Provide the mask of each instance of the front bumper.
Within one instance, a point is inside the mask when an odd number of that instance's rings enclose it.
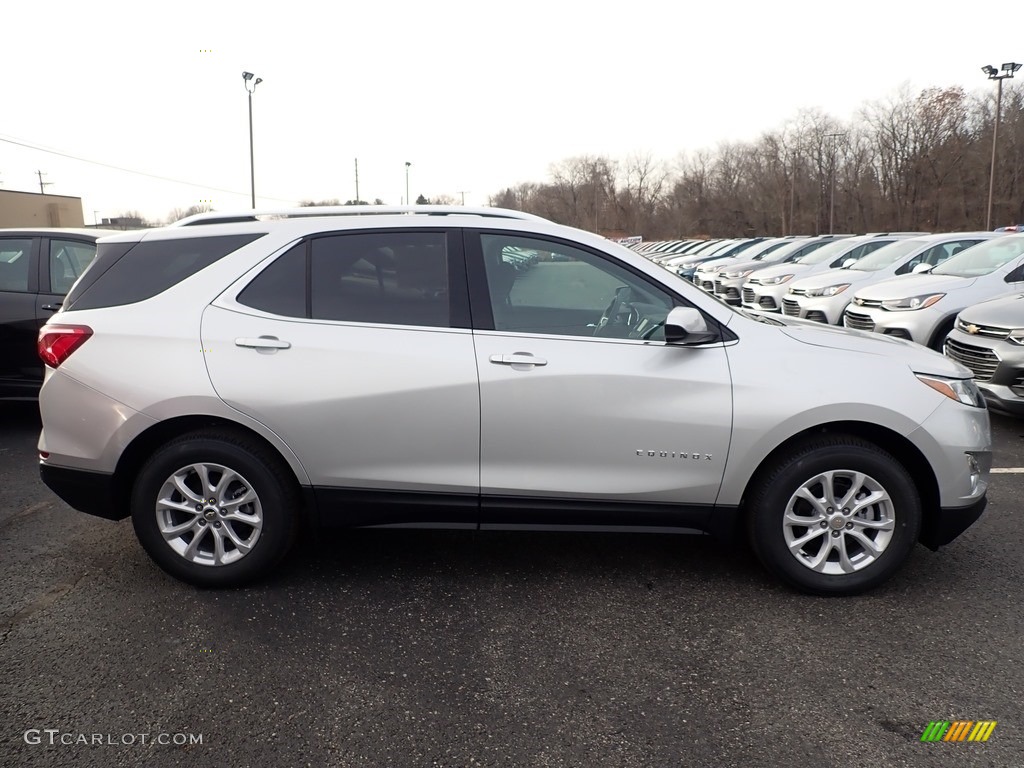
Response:
[[[1024,416],[1024,349],[1007,341],[972,335],[955,328],[949,335],[944,346],[945,355],[970,369],[979,388],[982,392],[990,409],[1015,416]]]
[[[787,293],[782,300],[783,315],[811,320],[832,325],[841,324],[844,309],[852,297],[848,289],[842,293],[829,297],[809,297],[804,295]]]
[[[890,311],[875,307],[868,307],[851,304],[846,309],[842,322],[845,326],[859,330],[871,331],[881,334],[909,340],[927,347],[931,340],[931,336],[945,318],[945,313],[931,308],[909,311]]]
[[[967,507],[951,508],[943,508],[925,516],[919,541],[930,549],[935,550],[952,542],[978,520],[982,514],[987,504],[987,499],[983,496],[973,504]]]
[[[749,309],[778,313],[782,312],[782,299],[788,290],[788,285],[782,284],[769,286],[747,282],[741,288],[742,306]]]
[[[713,286],[713,293],[719,298],[729,304],[737,306],[741,304],[741,287],[743,282],[743,278],[724,279],[726,278],[716,277]]]

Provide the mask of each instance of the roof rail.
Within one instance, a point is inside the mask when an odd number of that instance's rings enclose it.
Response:
[[[544,218],[524,212],[498,208],[437,205],[416,205],[394,206],[372,205],[350,205],[346,206],[311,206],[290,208],[258,209],[247,211],[199,213],[182,219],[169,226],[176,227],[210,224],[250,222],[265,220],[313,217],[387,215],[419,215],[438,216],[461,215],[491,218],[541,221],[548,222]]]

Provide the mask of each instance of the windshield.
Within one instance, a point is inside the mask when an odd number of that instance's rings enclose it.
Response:
[[[799,252],[808,248],[812,244],[806,239],[796,240],[783,241],[775,246],[767,249],[756,255],[750,260],[764,261],[769,254],[773,255],[770,261],[775,262],[784,261],[789,261],[792,254]]]
[[[830,261],[841,256],[844,251],[852,248],[854,244],[847,240],[837,240],[839,241],[829,242],[799,258],[796,263],[807,265],[813,265]]]
[[[764,259],[764,257],[782,247],[791,243],[793,241],[785,240],[774,242],[775,243],[770,242],[758,244],[758,250],[756,254],[750,256],[750,260],[755,261],[760,261]]]
[[[876,271],[892,265],[909,254],[920,248],[925,242],[918,239],[906,239],[894,242],[884,246],[854,263],[849,269],[869,272]]]
[[[1006,236],[987,241],[971,247],[952,257],[932,270],[931,274],[936,274],[966,277],[974,277],[988,274],[998,269],[1024,253],[1024,236]]]

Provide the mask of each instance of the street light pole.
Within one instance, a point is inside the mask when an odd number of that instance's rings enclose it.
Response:
[[[411,205],[411,200],[409,194],[409,170],[411,163],[407,161],[405,163],[405,168],[406,204]]]
[[[986,229],[991,231],[994,184],[998,131],[1001,113],[1001,98],[1003,79],[1013,78],[1015,72],[1021,69],[1022,64],[1011,62],[1002,64],[1002,74],[990,65],[982,66],[982,71],[987,75],[989,79],[997,81],[997,102],[994,125],[990,172],[990,178],[987,209]]]
[[[252,96],[256,86],[262,82],[262,78],[256,77],[250,72],[242,72],[244,86],[248,95],[249,138],[250,150],[251,201],[252,208],[256,209],[255,198],[254,163],[253,128],[252,103]]]

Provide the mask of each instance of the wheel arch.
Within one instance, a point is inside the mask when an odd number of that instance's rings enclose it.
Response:
[[[215,429],[224,431],[255,442],[279,460],[295,483],[295,487],[302,496],[305,522],[315,522],[315,507],[308,488],[303,487],[290,462],[274,444],[254,429],[226,418],[212,415],[185,415],[170,418],[154,424],[136,436],[122,451],[113,475],[113,500],[117,509],[127,512],[130,508],[133,483],[142,467],[159,447],[181,435],[201,429]]]
[[[926,519],[930,510],[939,509],[940,501],[938,481],[931,466],[923,454],[910,440],[896,432],[878,424],[856,421],[837,421],[808,428],[792,435],[777,446],[763,458],[745,484],[740,506],[742,515],[745,519],[749,514],[747,502],[750,490],[780,457],[793,450],[801,443],[811,438],[826,435],[848,435],[861,438],[894,455],[906,469],[921,497],[923,515]]]
[[[928,341],[928,347],[936,351],[942,352],[943,344],[946,336],[952,331],[955,324],[955,320],[958,313],[955,312],[943,318],[936,326],[935,330]]]

